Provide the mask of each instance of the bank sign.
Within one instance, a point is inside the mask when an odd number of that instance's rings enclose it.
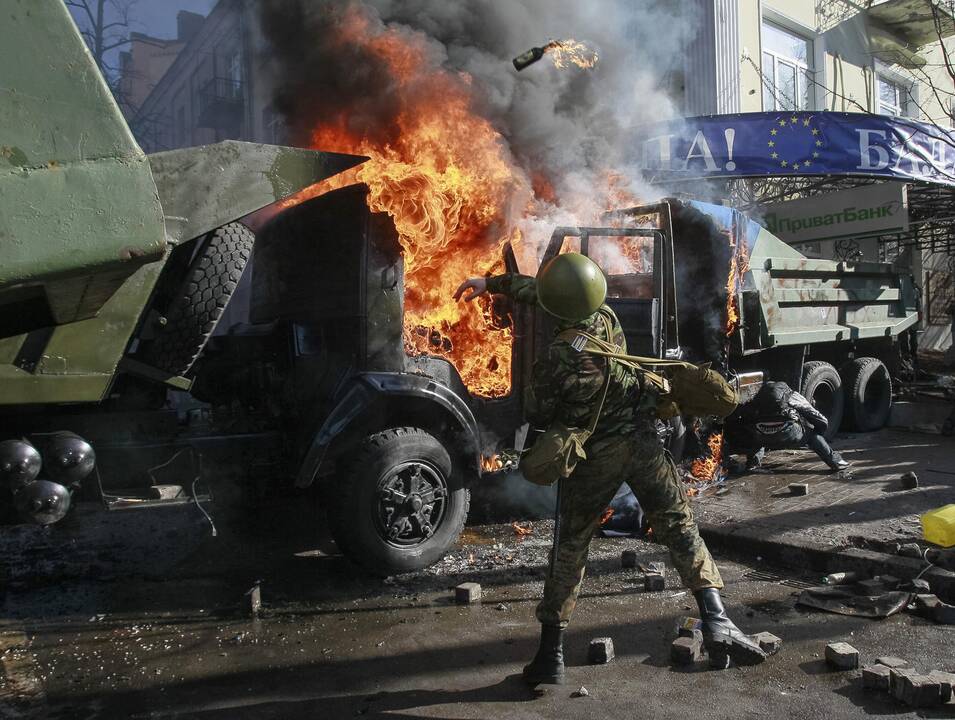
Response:
[[[869,176],[933,182],[955,187],[955,134],[932,125],[902,118],[858,113],[802,112],[770,112],[688,118],[636,129],[639,140],[635,161],[649,177],[658,182],[690,178],[831,175]]]
[[[906,184],[898,182],[885,182],[779,203],[765,205],[760,209],[762,224],[771,232],[787,242],[796,243],[809,241],[905,232],[908,228],[908,214]]]

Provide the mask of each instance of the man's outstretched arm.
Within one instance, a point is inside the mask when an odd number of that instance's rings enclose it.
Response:
[[[505,295],[517,302],[529,304],[537,304],[536,280],[532,277],[513,273],[509,273],[489,278],[480,277],[470,278],[464,281],[454,294],[455,301],[462,298],[468,302],[486,293]]]

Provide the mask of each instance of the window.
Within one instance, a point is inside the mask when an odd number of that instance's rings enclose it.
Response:
[[[768,22],[762,22],[762,50],[763,102],[764,110],[805,110],[811,108],[812,41],[794,34]]]
[[[896,116],[908,115],[908,105],[909,89],[901,83],[879,74],[877,78],[878,88],[878,114]]]

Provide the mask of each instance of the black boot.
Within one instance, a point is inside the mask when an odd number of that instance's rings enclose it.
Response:
[[[537,653],[531,663],[524,667],[523,672],[524,681],[532,685],[543,684],[563,684],[565,679],[562,643],[564,628],[551,625],[542,625],[540,645]]]
[[[737,628],[727,615],[717,588],[707,588],[694,592],[701,615],[704,644],[712,667],[723,669],[729,666],[730,660],[737,665],[752,665],[761,663],[767,656],[756,642]]]

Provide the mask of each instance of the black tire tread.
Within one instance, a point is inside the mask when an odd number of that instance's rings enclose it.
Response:
[[[401,571],[380,564],[376,559],[358,548],[356,535],[352,530],[351,516],[347,510],[358,504],[355,494],[358,484],[346,480],[339,482],[333,493],[336,499],[329,507],[328,518],[329,528],[338,548],[341,552],[373,574],[387,576]],[[376,457],[381,454],[386,446],[395,440],[404,437],[417,436],[431,440],[436,440],[434,435],[420,428],[405,426],[392,428],[373,434],[365,438],[356,450],[344,474],[346,478],[354,477],[362,468],[366,468]],[[470,507],[470,493],[465,489],[463,493],[463,511],[457,524],[453,529],[452,537],[457,538],[463,530]]]
[[[144,361],[158,368],[177,375],[184,375],[191,369],[214,330],[239,282],[251,255],[255,235],[241,223],[229,223],[211,232],[192,263],[167,313],[167,323],[144,350]]]
[[[845,416],[849,427],[854,430],[862,432],[877,428],[870,428],[867,423],[862,423],[856,415],[855,398],[859,395],[860,385],[863,375],[863,370],[875,363],[882,364],[880,359],[872,357],[861,357],[853,360],[843,366],[842,371],[844,392],[846,393],[845,404]],[[891,397],[891,376],[889,376],[890,390]]]
[[[842,375],[832,364],[825,361],[817,360],[812,360],[804,363],[800,382],[800,388],[799,392],[805,396],[811,403],[813,399],[805,393],[806,387],[807,379],[817,371],[823,367],[827,367],[831,369],[835,376],[840,379],[840,386],[837,391],[843,395],[843,401],[842,410],[837,419],[840,422],[833,422],[831,417],[827,417],[829,425],[824,437],[830,440],[834,437],[845,420],[846,415],[846,403],[844,397],[844,386],[841,381]]]

